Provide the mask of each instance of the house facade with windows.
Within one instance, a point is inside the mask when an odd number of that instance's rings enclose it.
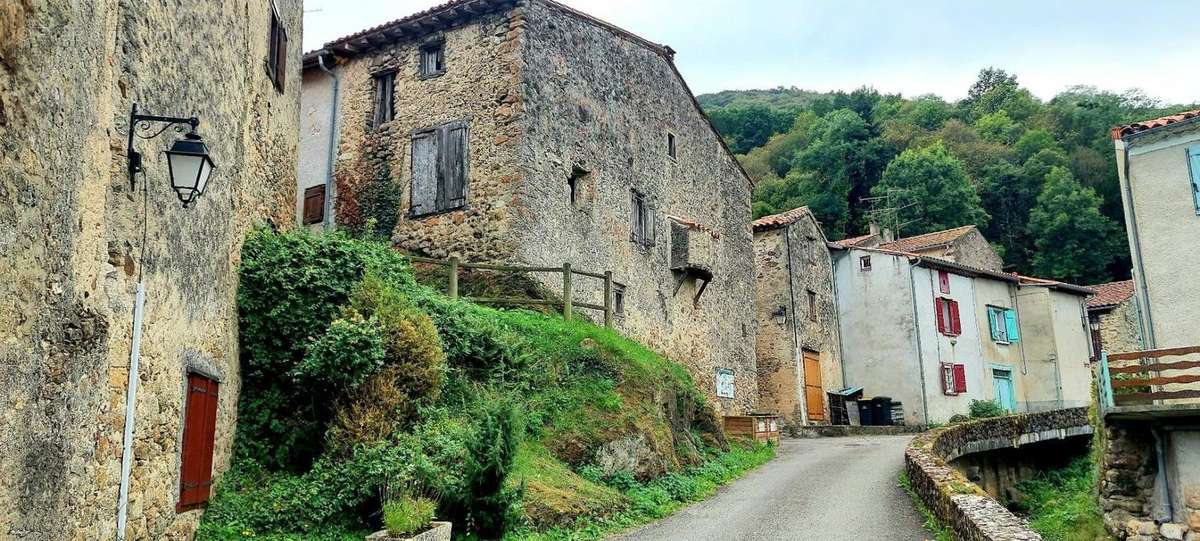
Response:
[[[995,400],[1010,411],[1031,411],[1086,404],[1090,398],[1090,355],[1083,305],[1091,290],[1063,283],[1002,273],[906,252],[831,244],[846,386],[862,387],[866,396],[886,396],[902,403],[906,424],[944,423],[955,414],[966,414],[972,400]]]
[[[684,364],[724,414],[752,411],[758,401],[753,339],[755,330],[750,201],[751,183],[698,106],[673,63],[674,51],[550,0],[459,0],[336,40],[304,57],[305,104],[312,103],[313,119],[336,118],[322,127],[303,131],[301,146],[331,149],[300,171],[314,192],[311,221],[386,235],[399,248],[429,256],[556,266],[568,262],[578,269],[614,272],[617,329]],[[592,280],[575,281],[574,299],[602,304],[602,284]],[[557,292],[562,283],[547,277],[546,286]]]
[[[30,540],[99,539],[191,539],[213,485],[230,464],[240,379],[236,290],[243,237],[257,223],[291,224],[297,137],[302,6],[299,0],[249,0],[236,6],[206,2],[7,2],[0,10],[0,237],[0,293],[6,300],[0,315],[0,511],[0,538]],[[182,137],[158,122],[143,130],[129,125],[135,103],[139,114],[199,119],[197,129],[215,166],[203,193],[184,209],[172,186],[168,161],[162,153]],[[131,147],[142,156],[142,171],[130,185],[130,130],[137,130]],[[138,343],[136,378],[131,356]],[[125,528],[118,528],[123,499]],[[196,46],[219,39],[222,46]]]
[[[841,350],[832,261],[821,226],[806,206],[786,212],[761,218],[753,222],[756,297],[755,302],[758,324],[756,343],[760,411],[779,413],[787,424],[827,424],[833,422],[827,393],[843,389]]]
[[[1146,348],[1153,349],[1194,346],[1200,344],[1200,336],[1195,327],[1200,317],[1200,276],[1195,271],[1200,265],[1200,251],[1180,248],[1192,245],[1200,235],[1200,109],[1113,129],[1113,135],[1127,230],[1133,265],[1134,294],[1140,317],[1140,329]]]
[[[997,272],[1002,271],[1003,261],[976,226],[970,225],[903,238],[893,238],[893,233],[886,229],[881,230],[872,224],[871,233],[838,242],[842,245],[883,249],[931,257]]]

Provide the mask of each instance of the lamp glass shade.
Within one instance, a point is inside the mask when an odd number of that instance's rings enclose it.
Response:
[[[209,179],[215,167],[210,157],[206,146],[198,135],[194,133],[189,133],[182,139],[175,142],[170,150],[166,151],[173,188],[185,208],[205,191]]]

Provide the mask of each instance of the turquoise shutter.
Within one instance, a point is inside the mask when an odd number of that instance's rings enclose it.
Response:
[[[989,323],[989,328],[992,341],[997,341],[999,337],[998,338],[997,314],[995,309],[988,307],[987,311]]]
[[[1009,342],[1018,342],[1020,338],[1019,328],[1015,310],[1004,310],[1004,316]]]
[[[1200,215],[1200,145],[1196,145],[1188,148],[1189,165],[1193,194],[1194,202],[1197,214]]]

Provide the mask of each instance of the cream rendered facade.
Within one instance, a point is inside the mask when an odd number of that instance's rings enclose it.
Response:
[[[1142,335],[1150,349],[1200,345],[1200,333],[1195,322],[1200,321],[1200,275],[1195,270],[1200,267],[1200,251],[1191,248],[1200,236],[1200,195],[1196,193],[1199,171],[1195,170],[1200,159],[1200,117],[1124,136],[1114,140],[1129,240],[1134,266],[1135,294],[1140,310]]]

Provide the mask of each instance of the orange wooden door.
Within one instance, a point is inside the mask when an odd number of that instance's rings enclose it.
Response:
[[[825,399],[825,394],[822,383],[820,362],[816,352],[803,351],[804,369],[804,389],[809,421],[823,421],[827,420],[824,407]]]

